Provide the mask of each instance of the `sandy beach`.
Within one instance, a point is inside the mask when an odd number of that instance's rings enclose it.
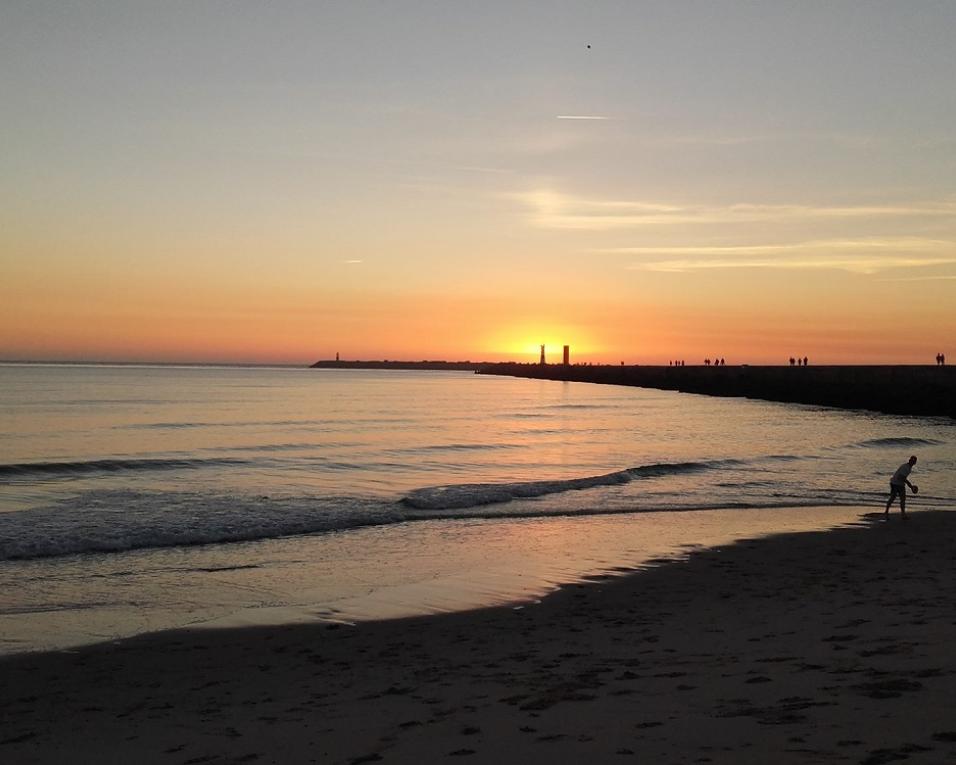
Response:
[[[956,664],[952,647],[956,638],[956,513],[916,511],[906,523],[899,516],[865,515],[856,527],[775,536],[702,551],[631,574],[566,587],[538,603],[446,615],[359,624],[168,632],[72,651],[11,657],[0,662],[0,758],[9,763],[328,763],[472,761],[485,762],[821,763],[956,762]]]

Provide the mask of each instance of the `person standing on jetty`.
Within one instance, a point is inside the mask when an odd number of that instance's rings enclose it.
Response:
[[[918,493],[918,487],[911,483],[908,477],[917,461],[916,455],[909,457],[909,460],[898,468],[890,480],[890,495],[885,508],[884,514],[888,515],[890,507],[895,497],[899,496],[902,517],[906,517],[905,507],[906,485],[913,491],[914,495]]]

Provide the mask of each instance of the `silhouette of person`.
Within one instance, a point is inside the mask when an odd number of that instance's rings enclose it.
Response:
[[[941,355],[938,353],[937,353],[935,358],[936,362],[936,364],[938,367],[941,363]]]
[[[906,516],[905,506],[906,494],[906,486],[910,487],[914,494],[918,493],[918,488],[909,481],[909,476],[917,461],[917,458],[914,454],[909,460],[898,468],[890,479],[890,495],[887,501],[884,514],[888,516],[890,507],[894,499],[899,496],[902,517]]]
[[[808,358],[805,356],[803,359],[803,365],[805,368],[808,364]]]
[[[789,360],[789,364],[792,368],[795,364],[795,359],[794,357],[790,357]]]
[[[725,360],[722,356],[720,360],[720,365],[723,366],[725,365]]]

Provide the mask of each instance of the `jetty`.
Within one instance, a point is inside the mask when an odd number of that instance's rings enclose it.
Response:
[[[891,414],[956,417],[956,367],[923,365],[823,366],[701,366],[586,365],[499,363],[481,365],[479,373],[539,379],[633,386],[725,397],[742,397],[781,402],[878,411]]]
[[[438,371],[466,371],[473,372],[490,365],[486,362],[425,360],[419,361],[384,360],[333,360],[320,360],[310,365],[310,368],[327,369],[362,369],[385,370],[415,370]]]

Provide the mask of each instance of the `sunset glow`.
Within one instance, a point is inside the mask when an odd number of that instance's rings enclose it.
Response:
[[[952,100],[956,6],[887,4],[661,3],[561,5],[545,26],[537,4],[264,4],[242,0],[227,5],[18,2],[0,10],[0,86],[6,113],[0,128],[0,359],[307,363],[321,358],[537,361],[540,343],[556,361],[567,343],[576,362],[647,363],[721,355],[737,363],[780,363],[796,352],[822,363],[927,363],[956,342],[956,101]]]

